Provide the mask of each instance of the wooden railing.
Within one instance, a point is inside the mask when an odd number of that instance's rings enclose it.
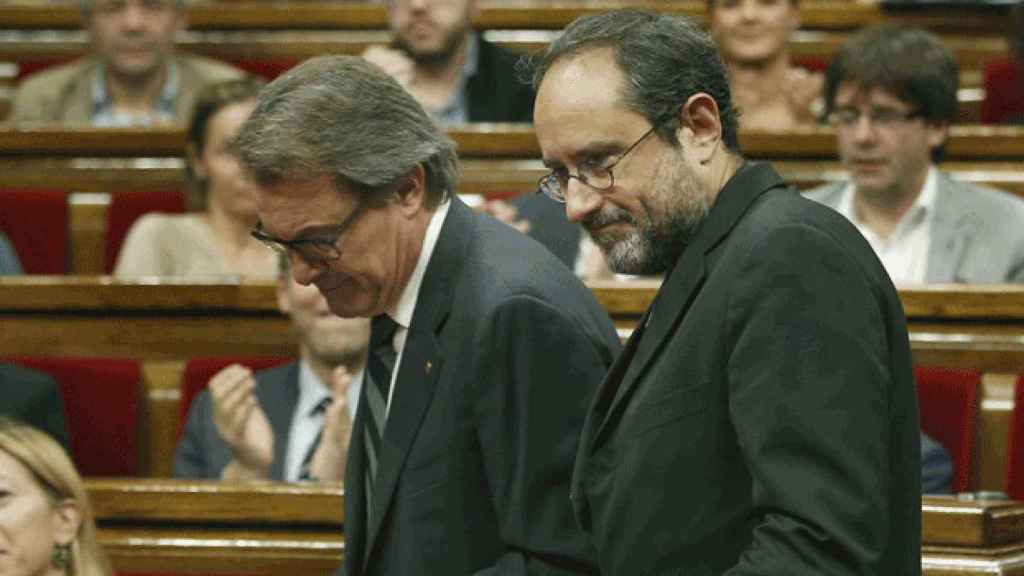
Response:
[[[86,487],[96,512],[100,540],[117,571],[186,574],[243,574],[262,575],[327,574],[339,565],[344,557],[343,492],[339,485],[263,484],[234,484],[141,479],[125,480],[89,479]],[[1015,502],[925,497],[922,504],[922,565],[925,576],[962,576],[988,574],[1019,575],[1024,564],[1024,505]]]

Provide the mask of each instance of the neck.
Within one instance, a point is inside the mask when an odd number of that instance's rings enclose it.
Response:
[[[340,361],[330,360],[323,358],[312,353],[306,345],[300,345],[300,358],[309,365],[313,372],[328,389],[328,391],[333,392],[333,372],[339,366],[344,366],[350,375],[354,377],[358,372],[362,370],[365,362],[365,351],[362,351],[350,357],[346,357]]]
[[[466,33],[450,58],[435,63],[418,65],[415,74],[414,84],[452,86],[458,78],[464,65],[468,55],[470,32]]]
[[[743,156],[727,151],[723,154],[719,154],[714,157],[709,165],[704,177],[704,184],[708,197],[708,206],[713,206],[716,200],[718,195],[730,179],[736,174],[743,162]],[[724,144],[721,145],[725,151]]]
[[[148,111],[152,109],[162,90],[167,76],[166,66],[162,66],[152,73],[137,77],[128,77],[116,75],[108,66],[105,76],[105,85],[116,109],[134,111]]]
[[[904,216],[914,204],[923,191],[928,172],[926,169],[919,175],[908,186],[902,187],[895,186],[890,189],[882,191],[868,191],[856,189],[853,200],[853,209],[856,217],[879,237],[884,240],[889,238]]]
[[[253,244],[258,244],[257,240],[253,239],[250,233],[256,222],[256,217],[246,218],[241,218],[229,212],[219,205],[211,204],[205,213],[205,217],[215,236],[235,252],[239,251]]]
[[[732,86],[734,97],[740,105],[749,105],[766,100],[777,98],[784,94],[783,90],[786,84],[786,76],[790,68],[789,52],[783,51],[773,58],[765,61],[751,62],[729,62],[730,81]]]

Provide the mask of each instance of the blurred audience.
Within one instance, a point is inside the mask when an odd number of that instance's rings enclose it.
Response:
[[[196,276],[232,274],[273,277],[276,265],[274,253],[249,234],[256,221],[253,185],[233,154],[226,151],[226,145],[249,116],[262,83],[256,79],[246,78],[208,85],[200,91],[186,138],[188,202],[191,212],[184,214],[149,213],[138,219],[127,234],[114,270],[115,276]]]
[[[13,246],[4,234],[0,231],[0,276],[7,275],[20,275],[23,271],[20,262]]]
[[[834,58],[826,74],[825,97],[829,120],[836,130],[839,158],[850,175],[850,181],[833,183],[808,192],[809,197],[835,209],[850,219],[870,242],[896,285],[931,283],[995,283],[1024,281],[1024,201],[1010,194],[955,180],[937,169],[957,107],[958,67],[953,56],[932,33],[921,30],[884,25],[863,30],[851,37]]]
[[[58,385],[48,374],[13,364],[0,363],[0,415],[15,418],[46,432],[67,449],[69,444],[64,417],[63,403]]]
[[[718,45],[729,72],[734,102],[741,112],[739,119],[741,128],[778,131],[818,122],[816,108],[820,108],[820,98],[823,79],[821,75],[793,65],[790,58],[789,46],[790,36],[800,27],[799,0],[708,0],[710,32]]]
[[[287,255],[281,255],[277,293],[279,310],[290,317],[299,345],[299,362],[254,373],[242,366],[234,364],[217,373],[191,406],[181,440],[176,450],[173,469],[175,477],[200,478],[340,481],[343,477],[349,437],[358,401],[364,359],[369,337],[369,321],[364,318],[342,318],[331,314],[324,297],[314,285],[299,285],[291,276]]]
[[[362,56],[393,76],[436,118],[445,125],[473,122],[531,122],[534,96],[531,87],[518,81],[515,68],[518,56],[484,39],[472,29],[472,18],[479,13],[478,0],[388,0],[386,4],[389,25],[393,38],[390,46],[375,46],[366,50]]]
[[[81,17],[90,39],[91,53],[71,63],[38,73],[25,80],[15,93],[11,115],[15,124],[38,123],[62,123],[72,125],[115,126],[142,126],[183,123],[192,108],[198,92],[207,83],[241,76],[242,72],[225,64],[204,58],[176,53],[174,47],[175,35],[185,28],[184,0],[81,0]]]
[[[110,576],[111,570],[96,539],[96,531],[91,510],[82,481],[64,450],[47,435],[30,426],[0,416],[0,574],[7,576]]]

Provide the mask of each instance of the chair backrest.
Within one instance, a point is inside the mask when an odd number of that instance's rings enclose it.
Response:
[[[11,357],[7,360],[51,375],[57,382],[62,395],[72,458],[82,476],[135,476],[139,475],[138,462],[139,409],[141,374],[139,363],[135,360],[112,358],[29,357]]]
[[[922,430],[941,444],[949,453],[954,469],[952,488],[954,492],[963,492],[971,490],[979,391],[981,384],[980,371],[953,369],[937,367],[916,367],[915,372],[920,410]]]
[[[184,195],[179,191],[172,192],[160,191],[139,191],[135,192],[113,194],[108,210],[105,242],[104,271],[108,274],[113,271],[120,250],[126,236],[133,223],[141,216],[150,212],[179,213],[184,212],[185,208]]]
[[[15,249],[23,270],[27,274],[65,274],[68,269],[68,221],[66,192],[57,190],[0,189],[0,228],[6,235]]]
[[[1010,425],[1007,454],[1006,471],[1006,492],[1012,500],[1024,500],[1024,374],[1018,376],[1015,387],[1014,404]]]
[[[990,62],[985,65],[983,72],[983,83],[985,94],[981,109],[981,122],[988,124],[1002,123],[1015,117],[1024,115],[1024,66],[1008,58]]]
[[[219,357],[200,357],[190,359],[186,364],[182,378],[180,401],[178,435],[180,437],[191,404],[195,398],[207,385],[209,381],[217,372],[231,364],[237,363],[256,371],[262,370],[291,362],[294,358],[278,357],[226,356]]]

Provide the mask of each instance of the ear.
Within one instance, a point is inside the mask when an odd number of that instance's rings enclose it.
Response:
[[[421,212],[425,204],[427,180],[425,170],[421,164],[417,164],[406,176],[401,179],[396,190],[396,194],[397,198],[396,203],[399,207],[402,213],[407,217],[412,218]]]
[[[82,519],[80,510],[77,503],[73,499],[67,498],[56,504],[54,508],[54,538],[55,542],[62,545],[72,543],[77,536]]]
[[[947,141],[949,133],[949,122],[927,122],[926,125],[927,135],[927,139],[929,146],[932,150],[941,146]]]
[[[190,142],[186,146],[185,150],[186,154],[186,158],[194,174],[201,179],[205,179],[207,175],[207,168],[194,144]]]
[[[707,165],[718,149],[721,140],[722,130],[717,103],[710,95],[703,93],[698,93],[691,96],[680,109],[679,116],[679,127],[677,135],[685,150],[692,155],[701,165]]]

